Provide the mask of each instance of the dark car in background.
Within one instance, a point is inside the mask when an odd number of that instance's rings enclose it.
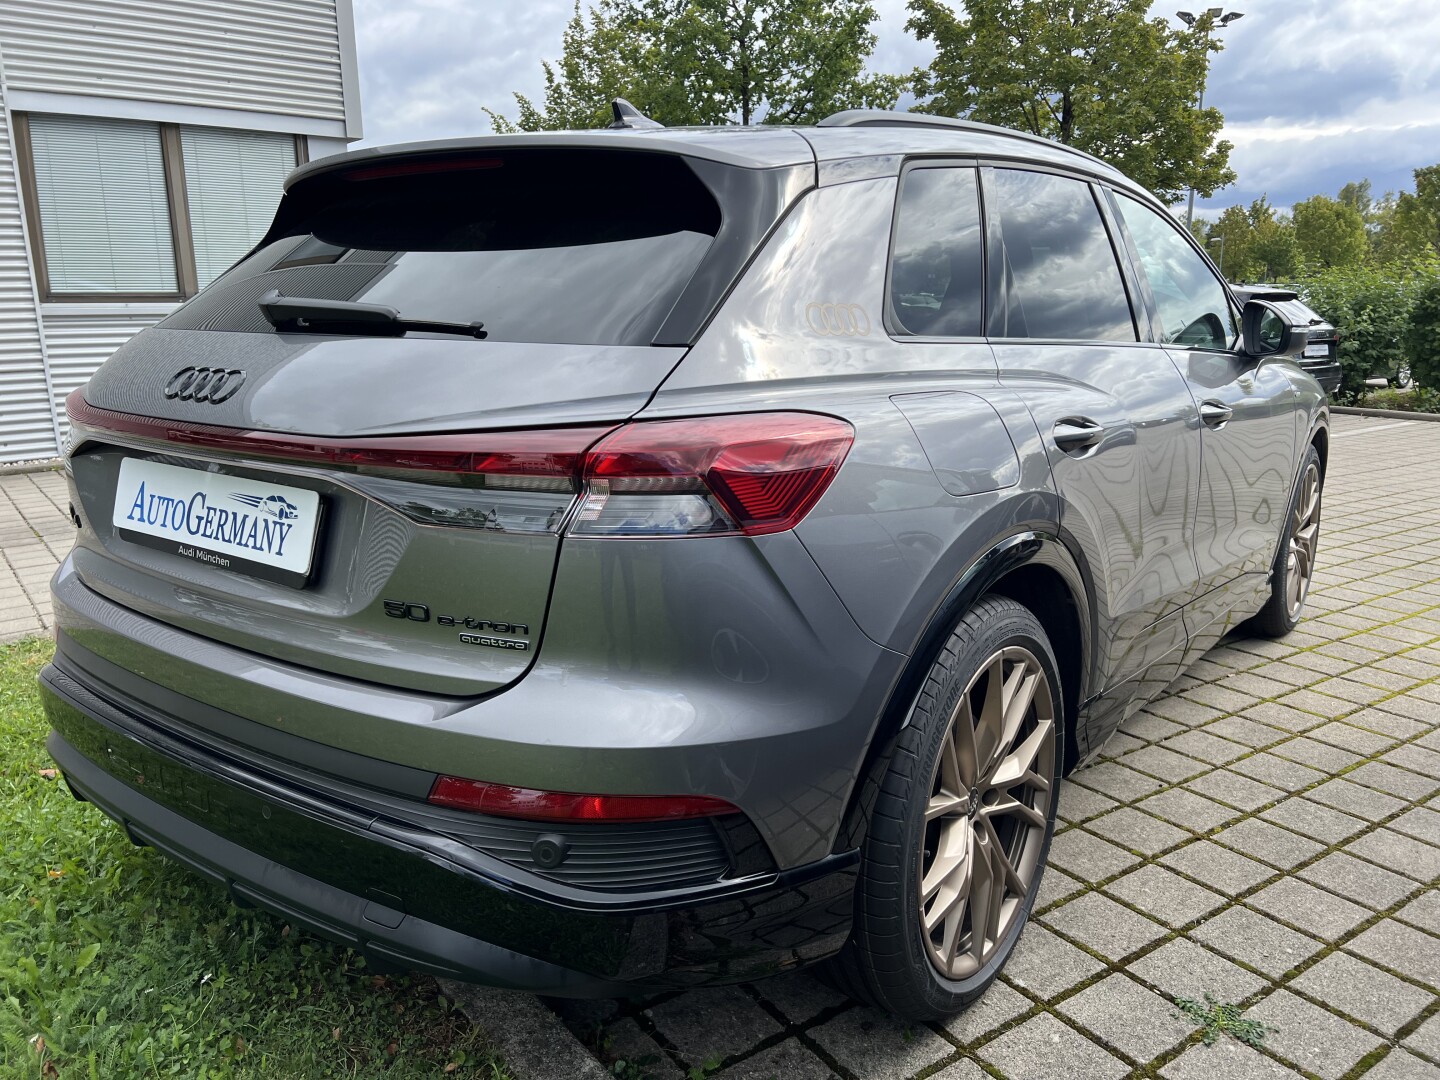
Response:
[[[1308,327],[1308,339],[1298,361],[1301,367],[1314,376],[1329,397],[1341,386],[1342,373],[1338,358],[1339,330],[1299,299],[1298,294],[1293,290],[1274,285],[1231,285],[1232,290],[1242,304],[1256,298],[1275,304],[1296,325]]]
[[[982,993],[1012,952],[1041,886],[1063,775],[1097,754],[1114,730],[1241,623],[1275,636],[1297,625],[1314,572],[1329,427],[1323,392],[1295,362],[1309,331],[1266,300],[1240,304],[1166,206],[1110,166],[1069,148],[1001,128],[904,114],[848,111],[809,128],[662,129],[617,107],[616,130],[499,136],[354,151],[293,172],[272,228],[255,250],[162,322],[131,339],[68,402],[73,444],[65,465],[78,541],[53,580],[58,650],[41,677],[53,755],[75,793],[236,897],[350,945],[375,962],[551,994],[595,997],[750,979],[827,958],[854,995],[915,1020],[952,1014]]]

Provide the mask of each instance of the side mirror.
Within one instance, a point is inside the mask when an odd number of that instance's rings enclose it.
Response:
[[[1294,324],[1273,304],[1264,300],[1253,299],[1246,302],[1242,312],[1242,347],[1245,354],[1254,358],[1279,355],[1300,356],[1308,339],[1308,327]]]

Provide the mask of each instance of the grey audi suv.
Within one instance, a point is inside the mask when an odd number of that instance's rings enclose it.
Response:
[[[1328,438],[1324,394],[1296,362],[1307,334],[1264,300],[1238,305],[1202,251],[1152,196],[1102,162],[1047,141],[978,124],[879,112],[842,112],[812,128],[662,129],[617,104],[614,130],[488,137],[357,151],[301,166],[258,247],[184,306],[122,347],[68,403],[75,548],[53,579],[58,651],[41,676],[54,756],[75,794],[231,894],[387,964],[555,995],[604,996],[753,978],[822,959],[848,991],[909,1019],[952,1014],[985,989],[1015,947],[1042,879],[1062,778],[1217,640],[1242,625],[1277,636],[1299,619],[1314,566]]]

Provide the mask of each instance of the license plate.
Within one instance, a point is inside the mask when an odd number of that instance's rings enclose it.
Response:
[[[1329,346],[1325,343],[1307,344],[1304,349],[1303,356],[1307,358],[1327,358],[1329,354]]]
[[[123,539],[219,568],[294,587],[304,587],[309,581],[322,504],[318,493],[212,471],[184,468],[129,457],[122,460],[111,522]]]

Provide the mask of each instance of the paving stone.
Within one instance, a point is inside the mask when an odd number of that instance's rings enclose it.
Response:
[[[1387,828],[1383,828],[1364,835],[1346,845],[1345,850],[1387,868],[1423,882],[1428,882],[1440,876],[1440,849]]]
[[[815,1055],[796,1040],[792,1038],[717,1073],[707,1074],[715,1080],[831,1080],[837,1075]]]
[[[1176,1008],[1154,991],[1117,972],[1057,1005],[1057,1010],[1097,1035],[1109,1047],[1143,1063],[1176,1046],[1196,1027],[1193,1023],[1178,1016]]]
[[[938,1072],[931,1075],[927,1080],[988,1080],[988,1075],[977,1065],[973,1061],[963,1060],[947,1066]],[[783,1080],[779,1076],[773,1080]]]
[[[1184,730],[1184,726],[1146,712],[1140,712],[1131,717],[1122,724],[1120,730],[1134,737],[1149,742],[1156,742]]]
[[[1066,904],[1044,916],[1044,923],[1114,961],[1166,935],[1164,927],[1098,893],[1088,893]]]
[[[1361,756],[1328,744],[1307,737],[1293,739],[1272,748],[1272,752],[1279,756],[1314,768],[1324,773],[1332,775],[1361,761]]]
[[[711,1059],[726,1059],[750,1048],[763,1039],[780,1032],[782,1027],[737,986],[692,991],[653,1007],[648,1012],[657,1029],[693,1068]]]
[[[1257,818],[1249,818],[1223,830],[1214,836],[1215,841],[1230,848],[1283,870],[1287,870],[1324,850],[1324,845]]]
[[[1219,769],[1191,781],[1186,785],[1189,789],[1245,811],[1252,812],[1269,803],[1284,797],[1285,792],[1224,769]]]
[[[1139,808],[1192,831],[1204,833],[1237,816],[1238,811],[1181,788],[1173,788],[1147,798],[1136,804]]]
[[[1126,1075],[1130,1070],[1124,1063],[1050,1014],[1040,1014],[989,1043],[978,1052],[981,1057],[1008,1075],[1033,1080],[1103,1080]]]
[[[1300,797],[1291,797],[1262,812],[1260,817],[1323,841],[1328,844],[1335,844],[1368,827],[1365,821],[1331,808],[1314,803]]]
[[[1073,822],[1080,822],[1109,810],[1119,805],[1116,801],[1087,788],[1067,780],[1062,782],[1057,813],[1062,820]]]
[[[1405,717],[1432,725],[1440,718],[1440,704],[1421,696],[1426,689],[1422,687],[1412,694],[1395,697],[1379,703],[1376,707],[1387,712],[1392,712]]]
[[[1217,1001],[1234,1003],[1244,1000],[1266,985],[1266,980],[1186,938],[1182,937],[1169,942],[1138,960],[1127,965],[1127,971],[1175,998],[1203,999],[1205,993],[1211,993]]]
[[[1196,1044],[1160,1070],[1160,1076],[1166,1080],[1293,1080],[1301,1075],[1264,1056],[1248,1046],[1227,1038],[1210,1045]]]
[[[1172,783],[1176,783],[1204,772],[1209,768],[1207,764],[1163,746],[1153,745],[1137,750],[1124,759],[1125,765]]]
[[[1310,689],[1303,689],[1277,699],[1279,704],[1291,706],[1327,718],[1333,719],[1356,710],[1357,704],[1343,699],[1318,693]]]
[[[1327,743],[1364,757],[1369,757],[1392,745],[1394,740],[1382,735],[1342,722],[1331,722],[1309,732],[1307,737]]]
[[[1326,778],[1327,774],[1308,766],[1287,760],[1272,753],[1260,753],[1239,760],[1228,766],[1231,770],[1281,790],[1292,793]]]
[[[1285,877],[1250,897],[1247,903],[1276,918],[1291,924],[1328,942],[1333,942],[1373,915],[1370,910],[1293,877]]]
[[[1291,733],[1300,733],[1308,731],[1325,723],[1325,719],[1314,714],[1274,702],[1264,702],[1245,710],[1241,715]]]
[[[1409,744],[1395,748],[1382,756],[1382,761],[1416,772],[1433,779],[1440,778],[1440,753],[1422,746]]]
[[[1102,757],[1112,759],[1121,757],[1139,749],[1146,745],[1143,741],[1116,730],[1104,743],[1101,752]]]
[[[1114,762],[1104,762],[1078,770],[1070,779],[1100,793],[1123,802],[1129,802],[1155,791],[1164,786],[1161,782]]]
[[[1189,832],[1130,807],[1123,807],[1113,812],[1089,821],[1085,827],[1128,850],[1149,856],[1191,838]]]
[[[1104,965],[1087,953],[1062,939],[1042,925],[1032,922],[1025,929],[1003,970],[1003,976],[1011,982],[1041,998],[1049,998],[1071,987],[1103,969]]]
[[[1321,943],[1246,908],[1233,907],[1202,923],[1191,932],[1191,936],[1233,959],[1244,963],[1272,977],[1277,977],[1312,956],[1322,948]]]
[[[1424,807],[1417,807],[1401,815],[1389,823],[1388,827],[1403,833],[1426,841],[1432,844],[1440,845],[1440,812]]]
[[[1261,749],[1271,746],[1287,737],[1285,733],[1277,731],[1272,727],[1242,716],[1233,716],[1216,721],[1205,728],[1204,732],[1216,735],[1254,749]]]
[[[1402,1044],[1410,1049],[1435,1059],[1440,1059],[1440,1012],[1431,1017],[1414,1032],[1402,1040]]]
[[[1294,979],[1289,985],[1391,1037],[1418,1015],[1435,999],[1433,995],[1355,958],[1337,950]]]
[[[872,1009],[856,1007],[809,1031],[809,1035],[843,1067],[868,1080],[902,1080],[954,1053],[954,1047],[926,1026],[903,1024]]]
[[[1364,818],[1369,821],[1375,822],[1406,808],[1406,802],[1351,782],[1342,778],[1335,778],[1305,793],[1305,798]]]
[[[1332,695],[1357,704],[1368,705],[1388,695],[1389,691],[1379,687],[1350,678],[1336,678],[1312,685],[1311,690]]]
[[[1272,994],[1246,1012],[1246,1018],[1270,1025],[1274,1028],[1266,1037],[1265,1046],[1283,1058],[1327,1080],[1337,1080],[1363,1057],[1383,1044],[1383,1040],[1283,989]]]
[[[686,1070],[681,1069],[664,1051],[650,1035],[644,1032],[633,1018],[626,1017],[606,1027],[604,1037],[605,1058],[612,1062],[623,1062],[637,1067],[640,1074],[651,1080],[686,1080]]]
[[[1097,882],[1117,874],[1138,862],[1138,858],[1110,843],[1077,828],[1070,828],[1054,837],[1048,856],[1048,862],[1079,877],[1082,881]]]
[[[1379,709],[1368,709],[1347,718],[1346,722],[1397,739],[1411,739],[1429,729],[1429,725],[1412,719]]]
[[[1221,847],[1211,841],[1199,841],[1163,856],[1160,862],[1230,896],[1243,892],[1274,875],[1275,871],[1270,867]]]
[[[1193,687],[1184,691],[1184,697],[1211,707],[1225,714],[1237,713],[1257,703],[1259,699],[1256,695],[1248,694],[1214,685],[1203,685]]]
[[[1203,730],[1192,730],[1164,741],[1160,746],[1214,765],[1223,765],[1247,753],[1248,748],[1210,734],[1208,729]]]
[[[964,1044],[971,1044],[1033,1007],[1031,1000],[998,979],[989,987],[978,1001],[974,1002],[958,1015],[943,1021],[943,1027]]]
[[[1406,1050],[1397,1048],[1391,1050],[1381,1061],[1364,1074],[1365,1080],[1440,1080],[1440,1067],[1427,1063]]]
[[[1044,872],[1032,907],[1032,912],[1040,912],[1073,895],[1089,887],[1071,876],[1062,872],[1056,867],[1048,865],[1043,868]]]
[[[1188,727],[1192,727],[1216,719],[1225,714],[1221,710],[1173,694],[1148,703],[1145,711]]]
[[[1346,779],[1365,785],[1412,802],[1422,800],[1440,789],[1440,781],[1424,775],[1420,775],[1406,768],[1400,768],[1378,761],[1368,761],[1345,775]]]
[[[1105,888],[1107,892],[1139,909],[1172,928],[1182,926],[1222,906],[1227,899],[1158,865],[1150,863],[1120,878]]]
[[[1396,912],[1396,917],[1415,926],[1440,936],[1440,892],[1433,889],[1423,893]]]
[[[1343,852],[1334,852],[1297,872],[1299,876],[1323,888],[1374,909],[1385,909],[1397,903],[1416,888],[1416,882]]]
[[[1390,919],[1386,919],[1368,929],[1346,944],[1347,950],[1440,991],[1440,939]]]
[[[826,984],[809,971],[794,971],[761,981],[751,988],[756,991],[791,1023],[804,1024],[825,1010],[846,1004],[849,999]]]

